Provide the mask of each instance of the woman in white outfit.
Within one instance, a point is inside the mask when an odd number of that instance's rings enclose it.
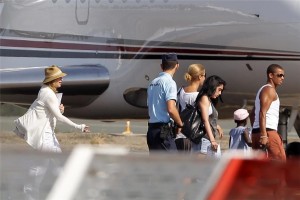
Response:
[[[77,124],[68,119],[67,117],[63,116],[64,108],[63,104],[59,105],[59,101],[57,95],[57,89],[61,87],[62,83],[62,78],[67,75],[61,71],[58,67],[53,65],[45,69],[45,79],[36,99],[32,104],[26,113],[15,121],[16,127],[14,131],[16,134],[25,139],[28,144],[35,149],[45,152],[53,152],[60,153],[61,149],[55,134],[56,121],[58,120],[84,132],[89,132],[89,127],[84,124]],[[51,169],[54,167],[57,168],[55,160],[49,155],[45,154],[44,159],[34,162],[30,168],[28,174],[28,178],[24,184],[24,199],[44,199],[43,194],[40,193],[41,188],[43,188],[43,181],[46,177],[47,171],[51,172],[56,170]]]
[[[183,111],[186,107],[187,104],[193,105],[195,103],[196,97],[197,97],[199,88],[202,86],[206,76],[205,69],[205,67],[201,64],[191,64],[188,68],[187,72],[184,77],[185,79],[188,83],[188,85],[180,88],[179,90],[178,101],[179,112]],[[177,134],[177,137],[175,141],[176,143],[177,149],[180,151],[190,152],[192,150],[193,152],[198,151],[199,147],[199,145],[194,143],[188,139],[182,134]]]
[[[26,113],[21,117],[15,121],[16,126],[15,133],[25,139],[27,143],[35,149],[43,151],[52,152],[61,152],[61,150],[55,134],[56,121],[58,120],[84,132],[89,132],[89,127],[84,124],[76,124],[63,115],[64,109],[63,103],[59,105],[59,101],[56,95],[57,89],[61,87],[62,83],[63,77],[67,75],[60,70],[57,66],[53,65],[45,69],[45,78],[42,86],[38,94],[37,98],[32,104]]]
[[[77,124],[68,119],[67,117],[63,116],[64,108],[63,104],[59,105],[59,101],[56,95],[57,89],[61,87],[62,83],[63,77],[67,75],[60,70],[57,66],[53,65],[45,69],[45,78],[42,86],[38,94],[37,98],[32,104],[26,113],[21,117],[15,121],[16,125],[15,133],[25,139],[27,143],[35,149],[43,151],[54,152],[61,152],[61,150],[55,134],[56,121],[58,120],[84,132],[89,132],[89,127],[84,124]]]

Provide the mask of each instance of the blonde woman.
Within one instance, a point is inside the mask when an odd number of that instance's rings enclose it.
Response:
[[[34,149],[45,152],[61,153],[61,148],[55,134],[56,120],[60,121],[77,129],[83,132],[89,132],[89,127],[84,124],[76,124],[62,114],[64,111],[64,106],[60,103],[56,94],[58,89],[62,86],[63,77],[67,75],[60,70],[58,66],[52,65],[52,66],[45,68],[45,77],[36,99],[32,104],[26,113],[15,121],[16,127],[14,131],[17,135],[25,139],[28,144]],[[28,177],[23,187],[24,199],[45,199],[40,192],[44,186],[42,181],[46,178],[45,176],[48,172],[57,171],[58,167],[54,158],[50,156],[45,156],[41,159],[33,162],[28,171]]]
[[[89,127],[84,124],[77,124],[73,122],[62,114],[64,110],[64,107],[61,103],[59,106],[59,101],[56,95],[57,89],[61,87],[63,79],[67,74],[63,73],[57,66],[53,65],[45,69],[45,79],[43,80],[43,84],[39,92],[36,100],[32,104],[26,113],[21,117],[15,120],[16,128],[14,131],[16,134],[25,139],[28,144],[35,149],[43,151],[52,152],[62,152],[55,134],[56,120],[60,121],[77,129],[83,132],[89,132]]]
[[[180,112],[185,109],[186,105],[189,104],[193,105],[195,102],[196,98],[198,95],[198,91],[201,86],[202,86],[206,76],[205,67],[201,64],[191,64],[188,68],[187,72],[185,73],[184,77],[188,84],[188,85],[183,87],[179,89],[178,101],[178,105],[179,109]],[[197,151],[197,149],[199,149],[198,145],[192,142],[188,139],[182,134],[178,134],[177,139],[175,140],[177,147],[178,150],[183,151],[190,152],[192,148],[192,151]]]

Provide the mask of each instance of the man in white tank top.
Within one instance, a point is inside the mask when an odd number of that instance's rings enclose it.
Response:
[[[266,151],[267,155],[270,159],[276,160],[280,160],[285,161],[286,157],[284,149],[282,140],[280,136],[277,132],[278,123],[279,119],[279,111],[280,103],[279,98],[276,91],[276,87],[282,84],[284,79],[284,70],[280,65],[276,64],[271,64],[267,70],[267,84],[264,85],[258,90],[255,101],[255,105],[253,108],[251,115],[251,123],[253,124],[252,139],[252,148],[255,150],[262,150]]]

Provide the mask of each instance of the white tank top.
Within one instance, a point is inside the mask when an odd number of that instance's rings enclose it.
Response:
[[[266,128],[277,130],[279,118],[279,112],[280,102],[278,96],[276,92],[277,98],[277,99],[271,103],[270,107],[267,112],[266,115]],[[260,88],[256,96],[255,103],[255,120],[253,126],[254,130],[255,128],[259,128],[259,119],[260,103],[260,99],[259,97],[262,89],[267,86],[272,87],[270,84],[266,84]]]
[[[198,95],[198,92],[185,92],[183,88],[180,89],[179,99],[178,100],[181,108],[180,112],[181,111],[185,109],[187,104],[193,105],[194,104],[196,99]]]
[[[187,104],[193,105],[194,104],[199,92],[191,92],[189,93],[185,92],[183,88],[180,89],[179,99],[178,99],[181,109],[180,111],[183,111],[186,107]],[[212,108],[211,103],[208,110],[208,115],[211,115],[212,113]]]

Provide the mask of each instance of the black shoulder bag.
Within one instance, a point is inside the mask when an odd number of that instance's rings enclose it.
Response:
[[[184,124],[183,128],[182,129],[182,133],[188,138],[192,141],[197,144],[199,144],[202,138],[206,133],[204,126],[203,120],[202,119],[200,109],[199,111],[198,106],[196,102],[194,105],[187,104],[186,107],[180,114],[181,119]]]

